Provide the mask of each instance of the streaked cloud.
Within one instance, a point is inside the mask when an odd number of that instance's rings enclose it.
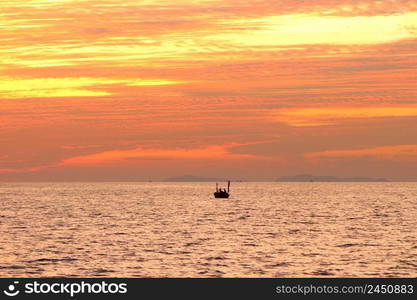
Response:
[[[417,37],[417,12],[409,12],[404,14],[377,16],[355,16],[349,17],[323,16],[312,14],[309,15],[305,14],[270,16],[252,19],[233,20],[223,21],[223,25],[241,29],[232,33],[218,34],[212,38],[218,40],[223,40],[227,43],[233,43],[244,46],[287,46],[321,44],[340,45],[361,45],[385,43]]]
[[[232,153],[228,150],[238,145],[232,144],[230,145],[213,145],[202,148],[190,149],[150,149],[138,148],[130,150],[121,150],[109,151],[83,156],[69,158],[60,163],[59,166],[64,166],[79,165],[84,166],[93,165],[97,166],[110,164],[131,163],[131,160],[149,160],[147,159],[158,160],[172,159],[183,160],[232,160],[246,159],[253,160],[266,159],[271,160],[271,158],[264,158],[248,154],[238,154]]]
[[[34,167],[32,168],[20,168],[22,169],[14,168],[0,168],[0,174],[16,174],[23,173],[36,172],[44,169],[44,167]]]
[[[299,1],[241,0],[123,0],[6,0],[1,2],[0,27],[0,168],[4,180],[41,179],[110,179],[144,178],[195,172],[204,175],[206,169],[216,178],[218,172],[255,179],[271,179],[289,172],[287,166],[293,171],[314,173],[315,167],[329,174],[348,176],[361,174],[336,173],[357,171],[372,177],[373,165],[363,163],[366,158],[383,157],[379,160],[386,173],[377,175],[389,177],[407,161],[407,167],[417,169],[411,148],[403,145],[415,144],[417,139],[417,8],[417,1],[336,0]],[[311,160],[320,153],[332,158]],[[410,170],[403,178],[417,178]]]
[[[397,145],[393,146],[386,146],[371,148],[362,149],[344,150],[338,150],[328,151],[309,153],[304,156],[310,160],[317,161],[321,160],[338,159],[360,158],[369,157],[378,160],[414,161],[413,162],[417,161],[417,145]]]

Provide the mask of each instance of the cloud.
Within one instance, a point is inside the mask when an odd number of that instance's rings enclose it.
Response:
[[[305,154],[306,158],[311,161],[316,161],[334,159],[361,158],[372,158],[378,160],[410,161],[417,162],[417,145],[397,145],[393,146],[386,146],[370,148],[349,150],[334,150],[328,151],[316,152]]]
[[[384,118],[413,117],[417,116],[417,106],[396,106],[390,105],[385,107],[328,107],[306,108],[301,108],[281,109],[273,113],[275,122],[283,122],[295,127],[310,126],[316,126],[331,125],[348,120],[361,119]]]
[[[36,172],[44,169],[49,167],[45,167],[44,166],[40,167],[24,168],[19,169],[15,168],[0,168],[0,174],[14,174],[23,173]]]
[[[29,68],[87,65],[99,63],[116,66],[170,65],[173,60],[183,60],[188,62],[244,60],[249,59],[247,51],[265,52],[272,51],[287,51],[289,46],[309,52],[307,46],[331,45],[335,46],[366,45],[384,44],[417,37],[417,13],[407,8],[409,4],[402,3],[404,9],[395,11],[387,6],[377,8],[365,5],[368,8],[350,9],[356,6],[348,1],[327,3],[322,0],[312,4],[305,1],[277,1],[283,3],[272,3],[267,1],[175,1],[132,1],[83,1],[44,1],[19,2],[11,1],[2,2],[2,7],[5,11],[5,18],[0,21],[1,37],[5,42],[0,45],[0,58],[11,65]],[[371,11],[378,11],[380,15],[371,15]],[[77,9],[82,4],[83,10]]]
[[[20,3],[15,3],[18,1],[9,1],[5,0],[2,4],[6,7],[8,6],[26,8],[24,7],[37,8],[45,8],[53,6],[60,6],[68,4],[74,4],[82,2],[86,2],[90,0],[27,0],[23,1]]]
[[[11,177],[20,178],[86,178],[93,180],[103,175],[122,174],[129,178],[163,174],[181,168],[230,172],[239,175],[244,170],[258,178],[273,178],[289,169],[277,170],[275,162],[284,156],[286,165],[297,165],[301,171],[307,164],[302,158],[304,153],[340,149],[372,149],[380,145],[416,144],[416,92],[417,1],[329,0],[306,1],[234,0],[221,1],[197,0],[3,0],[1,4],[0,33],[0,156],[8,157],[0,166]],[[272,143],[233,149],[232,143],[245,144],[258,140],[268,140]],[[349,155],[339,165],[355,161],[358,170],[372,170]],[[28,171],[28,166],[55,165],[39,172],[17,173]],[[118,141],[135,141],[127,145],[115,144]],[[82,145],[98,145],[90,149]]]
[[[141,87],[162,86],[186,83],[183,81],[164,79],[123,79],[101,78],[88,78],[84,77],[78,78],[18,78],[0,77],[0,98],[14,99],[19,98],[41,98],[64,97],[86,97],[107,96],[112,94],[102,89],[103,86],[114,85],[121,85],[135,87]]]
[[[202,148],[188,149],[150,149],[138,148],[130,150],[119,150],[107,151],[94,154],[69,158],[59,163],[59,166],[96,166],[112,164],[129,163],[133,160],[165,160],[169,159],[184,160],[266,160],[275,160],[272,158],[262,157],[249,154],[235,154],[228,151],[232,148],[238,146],[237,144],[230,144],[226,145],[213,145]]]
[[[313,14],[282,15],[248,19],[219,21],[227,27],[235,28],[234,33],[221,33],[210,38],[241,46],[286,46],[319,44],[342,45],[359,45],[376,44],[393,42],[417,37],[417,32],[413,29],[417,28],[417,12],[408,12],[403,14],[393,15],[369,16],[351,16],[347,17],[329,16],[322,16]]]

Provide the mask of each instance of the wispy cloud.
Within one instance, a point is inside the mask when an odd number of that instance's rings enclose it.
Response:
[[[413,117],[417,117],[417,106],[390,106],[386,107],[329,107],[282,109],[274,113],[274,120],[278,122],[283,122],[293,126],[317,126],[334,124],[348,120],[362,119],[383,118]]]
[[[239,145],[234,144],[228,145],[213,145],[202,148],[190,149],[150,149],[138,148],[130,150],[119,150],[107,151],[89,155],[69,158],[59,163],[59,166],[81,165],[88,166],[90,165],[97,166],[110,164],[130,163],[131,160],[146,160],[150,159],[155,160],[164,160],[168,159],[183,160],[213,160],[217,161],[222,160],[240,160],[244,159],[253,160],[271,160],[271,158],[261,157],[248,154],[240,154],[232,153],[228,150]]]
[[[405,161],[410,161],[414,162],[417,161],[417,145],[396,145],[394,146],[385,146],[370,148],[361,149],[345,150],[337,150],[318,152],[309,153],[305,155],[306,158],[313,161],[328,160],[337,160],[353,158],[372,158],[378,160]]]
[[[256,174],[266,180],[288,170],[276,168],[274,164],[285,156],[286,163],[302,170],[311,166],[302,158],[320,150],[330,157],[336,149],[369,149],[362,152],[342,152],[346,165],[365,154],[377,157],[377,153],[396,153],[390,163],[395,164],[395,155],[407,157],[407,153],[395,148],[389,149],[381,148],[381,136],[390,131],[385,145],[392,147],[413,144],[417,138],[417,89],[417,1],[331,0],[304,1],[294,0],[273,1],[267,0],[123,0],[6,0],[1,2],[0,27],[0,156],[8,158],[0,162],[1,171],[17,178],[25,173],[36,174],[55,172],[57,178],[78,170],[81,177],[85,169],[107,166],[107,172],[121,174],[133,164],[132,173],[156,174],[179,169],[198,165],[201,170],[221,168]],[[232,144],[245,145],[258,140],[267,140],[269,144],[244,147],[246,154],[236,154]],[[330,164],[320,161],[320,168],[330,168]],[[35,166],[55,166],[32,171]],[[365,173],[373,167],[360,165]]]
[[[158,79],[135,79],[89,78],[82,77],[80,78],[31,78],[27,79],[17,78],[0,77],[0,98],[16,99],[17,98],[48,98],[71,97],[84,97],[107,96],[112,94],[105,90],[104,86],[118,85],[136,87],[145,87],[170,85],[186,83],[178,80]]]

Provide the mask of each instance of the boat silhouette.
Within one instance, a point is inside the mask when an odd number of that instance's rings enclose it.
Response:
[[[227,192],[226,189],[219,188],[218,183],[216,183],[216,192],[214,192],[214,197],[217,198],[229,198],[230,194],[229,195],[230,187],[230,181],[228,181],[228,183]]]

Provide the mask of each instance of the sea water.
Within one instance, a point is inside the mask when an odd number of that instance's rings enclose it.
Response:
[[[232,182],[230,199],[214,199],[215,183],[0,183],[0,277],[49,277],[53,276],[76,277],[417,277],[417,183],[268,183]]]

